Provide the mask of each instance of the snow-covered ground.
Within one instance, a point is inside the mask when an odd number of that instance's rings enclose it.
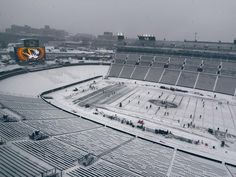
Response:
[[[84,65],[82,66],[78,66],[66,67],[48,70],[24,74],[16,76],[0,81],[0,93],[3,93],[17,95],[22,95],[35,97],[44,91],[75,82],[79,81],[96,76],[101,75],[105,75],[108,71],[109,66],[98,65],[94,65],[88,66]]]

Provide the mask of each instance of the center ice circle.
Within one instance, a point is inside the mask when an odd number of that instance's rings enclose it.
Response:
[[[156,100],[152,99],[147,101],[149,101],[149,102],[157,106],[169,108],[177,108],[177,104],[173,103],[174,102],[170,102],[163,100]]]

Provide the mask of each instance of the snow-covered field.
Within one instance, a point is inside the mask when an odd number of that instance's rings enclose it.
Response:
[[[176,92],[168,90],[159,89],[160,84],[149,84],[146,82],[134,82],[130,80],[112,78],[108,80],[99,79],[95,81],[97,82],[91,81],[49,94],[53,97],[52,103],[71,111],[78,112],[79,116],[84,112],[86,112],[85,116],[93,120],[110,125],[110,122],[107,122],[106,118],[98,118],[98,115],[93,116],[94,112],[101,114],[116,116],[121,119],[125,118],[137,124],[138,120],[144,120],[146,127],[156,129],[170,130],[173,134],[201,142],[200,145],[194,145],[192,149],[197,153],[200,151],[219,158],[232,156],[231,161],[236,155],[236,137],[236,103],[235,99],[231,96],[217,94],[215,99],[211,92],[207,92],[196,90],[187,89],[189,93]],[[162,106],[153,104],[149,101],[152,99],[157,100],[161,100],[176,104],[178,108],[166,108]],[[168,139],[164,139],[163,142],[172,144],[177,147],[189,147],[184,143]],[[219,136],[212,135],[208,131],[209,128],[219,132]],[[225,140],[228,147],[221,148],[221,140]],[[86,104],[90,106],[89,108],[85,108]],[[121,125],[117,124],[113,126],[119,127]],[[73,90],[78,87],[77,91]],[[120,103],[122,103],[122,107],[120,107]],[[128,131],[129,127],[126,130]]]
[[[0,93],[5,93],[15,95],[22,95],[35,97],[44,91],[51,89],[68,84],[79,81],[99,75],[105,75],[108,71],[109,66],[97,65],[88,66],[84,65],[85,66],[78,66],[66,67],[55,69],[47,70],[36,72],[24,74],[13,77],[0,81]]]

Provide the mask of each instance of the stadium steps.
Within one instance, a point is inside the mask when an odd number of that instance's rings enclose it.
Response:
[[[131,79],[137,67],[135,64],[135,67],[130,76]]]
[[[127,144],[134,140],[136,137],[134,137],[129,140],[124,142],[117,146],[113,148],[98,155],[97,157],[100,158],[103,156],[104,156],[112,152],[113,151],[114,151],[119,148],[126,144]]]
[[[118,78],[120,78],[122,71],[123,73],[124,67],[126,65],[123,65],[120,72],[119,73]]]
[[[196,80],[194,84],[194,87],[193,88],[195,89],[199,79],[200,72],[198,72]]]
[[[182,70],[181,70],[176,81],[175,86],[176,86],[179,80],[181,75],[182,75]]]
[[[219,76],[217,74],[217,77],[215,81],[214,87],[213,88],[213,92],[215,92],[216,87],[218,80]]]
[[[161,81],[166,70],[165,68],[161,74],[160,79],[159,77],[158,83],[160,83],[160,81]]]
[[[145,81],[150,71],[151,67],[149,67],[147,72],[144,78]]]
[[[111,63],[111,66],[110,66],[108,71],[106,75],[107,77],[111,75],[110,74],[112,67],[113,63]]]
[[[169,169],[168,168],[167,177],[171,176],[170,175],[171,171],[175,158],[177,151],[177,149],[174,149],[173,157],[172,158]]]

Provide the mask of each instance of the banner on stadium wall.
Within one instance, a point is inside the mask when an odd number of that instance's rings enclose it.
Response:
[[[19,47],[15,48],[16,61],[17,60],[19,62],[32,62],[43,61],[45,58],[45,48],[43,47]]]

